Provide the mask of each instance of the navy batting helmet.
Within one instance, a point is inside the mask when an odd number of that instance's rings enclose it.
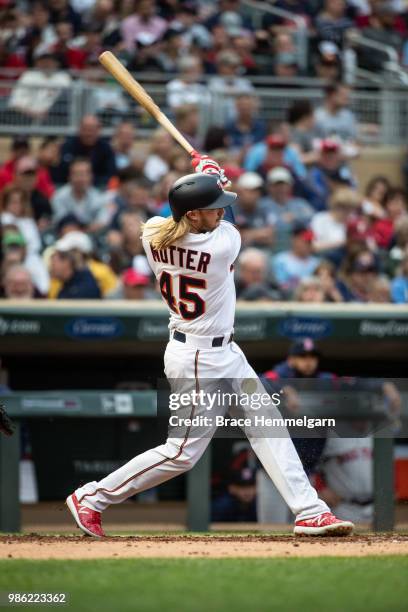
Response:
[[[192,210],[201,209],[211,209],[224,208],[234,203],[237,197],[236,193],[224,191],[218,178],[216,175],[200,173],[196,173],[181,177],[172,186],[169,192],[169,202],[174,221],[179,221],[185,213]]]

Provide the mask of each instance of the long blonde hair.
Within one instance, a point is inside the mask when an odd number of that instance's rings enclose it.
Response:
[[[190,224],[186,216],[183,216],[177,223],[171,216],[163,221],[155,222],[150,222],[148,225],[148,234],[147,236],[152,247],[157,250],[161,250],[169,247],[177,241],[182,239],[191,229]],[[144,229],[145,225],[143,225],[142,230]]]

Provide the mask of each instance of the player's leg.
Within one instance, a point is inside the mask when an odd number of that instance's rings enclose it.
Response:
[[[99,481],[92,481],[80,487],[67,498],[67,504],[79,527],[91,535],[103,536],[100,513],[110,505],[120,503],[133,495],[158,485],[192,468],[205,451],[213,434],[213,428],[199,429],[199,435],[194,427],[185,426],[182,435],[179,430],[177,437],[171,435],[165,443],[138,455],[121,467]],[[197,375],[197,351],[183,347],[175,346],[165,351],[165,370],[171,384],[172,392],[176,389],[178,393],[188,392],[195,388]],[[190,417],[199,416],[205,407],[197,403],[186,407],[182,412],[183,416]]]
[[[280,426],[274,437],[266,437],[268,433],[249,427],[246,433],[254,451],[260,460],[267,473],[296,518],[295,533],[304,533],[317,534],[332,530],[351,532],[353,527],[352,523],[342,522],[344,525],[332,523],[328,516],[332,516],[326,503],[319,498],[316,491],[312,486],[304,470],[288,431]],[[237,355],[232,369],[237,380],[250,379],[256,383],[256,393],[266,394],[267,393],[252,367],[248,363],[245,356],[239,347],[234,343],[230,350]],[[280,413],[272,403],[268,410],[268,415],[277,418],[281,417]],[[321,524],[321,517],[327,517],[323,519],[329,524]]]

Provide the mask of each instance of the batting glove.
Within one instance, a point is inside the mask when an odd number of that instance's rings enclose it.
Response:
[[[218,176],[220,180],[222,187],[225,188],[229,187],[231,183],[224,173],[224,171],[217,162],[206,155],[201,155],[196,150],[191,153],[192,158],[191,163],[193,168],[195,172],[200,173],[213,174]]]

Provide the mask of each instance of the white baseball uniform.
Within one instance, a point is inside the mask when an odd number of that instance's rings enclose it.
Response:
[[[334,512],[341,518],[355,522],[371,522],[373,513],[373,437],[347,438],[341,438],[333,434],[328,437],[322,455],[322,472],[328,486],[343,500],[335,507]]]
[[[240,250],[240,234],[231,223],[224,221],[213,231],[198,234],[190,233],[172,246],[159,252],[151,247],[148,239],[151,235],[150,222],[160,222],[160,217],[156,217],[146,224],[142,240],[148,260],[159,283],[163,297],[170,311],[170,339],[164,355],[165,373],[172,387],[182,389],[186,381],[210,389],[212,380],[235,380],[240,387],[240,381],[249,379],[256,381],[256,392],[267,393],[237,344],[230,339],[233,329],[236,300],[233,269],[233,264]],[[183,437],[169,437],[166,443],[139,455],[117,470],[98,482],[91,482],[75,490],[79,503],[101,512],[110,504],[119,503],[133,495],[163,482],[191,468],[203,454],[215,430],[212,426],[206,435],[195,435],[195,427],[187,427]],[[297,519],[304,520],[328,511],[328,507],[318,496],[308,479],[288,433],[272,438],[251,435],[251,428],[246,433],[253,448],[268,474]],[[191,417],[206,413],[206,405],[193,404],[187,408]],[[182,335],[183,341],[176,340],[173,334]]]

